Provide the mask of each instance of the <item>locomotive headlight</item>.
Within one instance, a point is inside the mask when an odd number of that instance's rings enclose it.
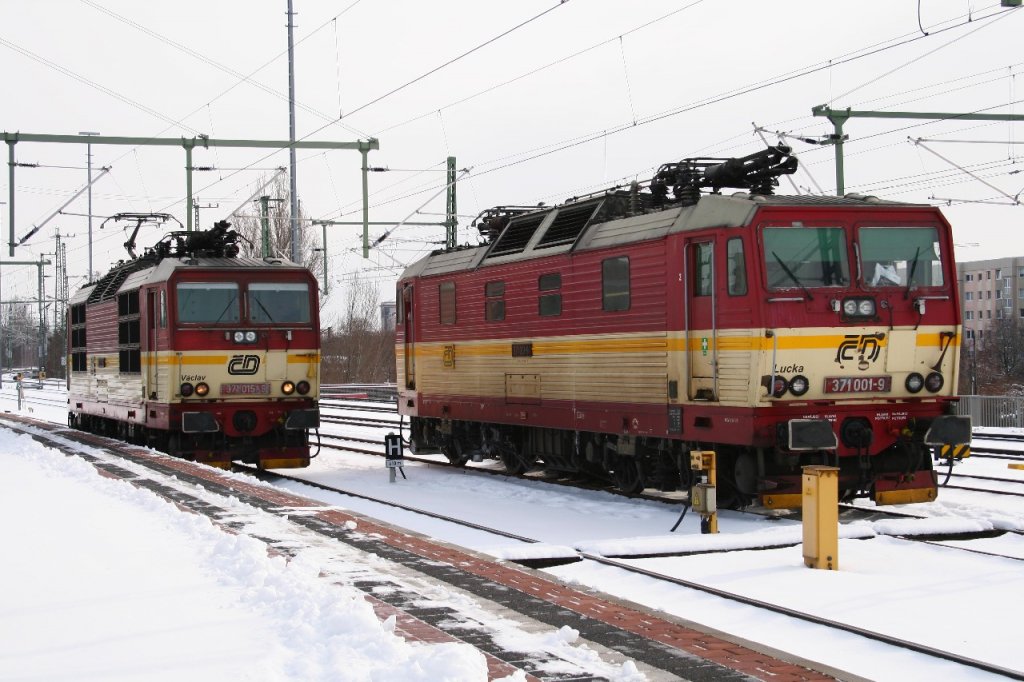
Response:
[[[772,395],[777,398],[785,394],[788,387],[788,382],[784,377],[776,376],[773,385]]]
[[[195,394],[200,397],[208,395],[210,389],[207,383],[201,382],[195,385]]]
[[[790,380],[789,387],[790,392],[795,396],[802,396],[809,390],[809,382],[806,376],[801,375],[797,375]]]
[[[907,376],[905,383],[906,390],[911,393],[917,393],[924,387],[924,377],[920,374],[915,372]]]
[[[194,391],[194,387],[191,383],[185,382],[180,385],[179,392],[182,397],[188,397],[192,395]]]
[[[303,381],[298,382],[297,386],[297,390],[299,394],[304,395],[308,394],[311,387],[308,381],[303,380]]]
[[[941,390],[944,384],[944,378],[939,372],[931,372],[925,380],[925,386],[930,392],[935,393]]]
[[[281,391],[286,395],[291,395],[295,390],[295,384],[290,381],[284,381],[281,386]]]
[[[245,332],[239,331],[235,331],[233,335],[233,339],[235,343],[243,343],[245,339]]]
[[[845,318],[859,318],[874,317],[876,314],[876,304],[874,298],[847,298],[842,301],[842,313]]]
[[[245,333],[245,341],[249,343],[254,343],[257,339],[257,333],[251,330],[246,332]]]

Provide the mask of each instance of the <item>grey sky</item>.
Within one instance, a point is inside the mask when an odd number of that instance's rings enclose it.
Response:
[[[919,111],[1023,113],[1024,84],[1017,83],[1022,12],[1001,10],[999,3],[937,0],[915,0],[843,2],[736,0],[621,2],[594,0],[494,2],[398,0],[295,0],[298,136],[345,142],[372,135],[381,139],[369,162],[395,170],[371,176],[371,220],[402,220],[440,189],[446,155],[472,171],[459,186],[459,212],[469,216],[493,205],[549,203],[649,175],[659,164],[691,156],[742,156],[763,147],[752,123],[806,138],[831,133],[831,124],[810,114],[812,105]],[[285,0],[143,3],[126,0],[0,0],[0,63],[6,91],[0,125],[5,132],[70,133],[92,129],[108,135],[280,139],[288,137]],[[848,123],[846,189],[898,200],[954,199],[945,212],[955,228],[959,259],[971,260],[1024,253],[1019,206],[1006,205],[1024,186],[1015,156],[1024,154],[1020,124],[856,119]],[[112,165],[112,172],[94,187],[94,214],[167,210],[184,222],[184,153],[168,148],[94,147],[94,166]],[[85,146],[18,143],[17,161],[75,168],[18,168],[16,233],[19,237],[65,202],[84,182]],[[443,228],[402,227],[366,260],[360,259],[357,227],[336,227],[329,233],[332,273],[340,297],[354,275],[380,284],[385,300],[400,269],[443,240]],[[288,155],[224,149],[197,152],[193,163],[219,169],[195,175],[197,201],[203,228],[237,207]],[[299,197],[311,217],[355,219],[360,208],[357,152],[299,152]],[[73,290],[86,272],[86,218],[68,215],[55,219],[15,256],[28,260],[53,249],[54,227],[68,235]],[[803,191],[835,191],[832,149],[791,140],[804,168],[793,178]],[[125,256],[121,229],[95,232],[96,270]],[[4,296],[35,296],[34,268],[4,268]],[[907,137],[994,142],[911,144]],[[468,217],[460,224],[459,241],[476,243]],[[1,206],[0,225],[7,241],[8,206]],[[443,214],[443,195],[423,210]],[[140,245],[157,240],[156,230],[140,235]],[[66,210],[85,214],[84,197]],[[7,201],[7,174],[3,174],[0,201]],[[971,168],[987,185],[954,168]],[[476,47],[469,55],[419,78]],[[785,179],[779,192],[794,191]]]

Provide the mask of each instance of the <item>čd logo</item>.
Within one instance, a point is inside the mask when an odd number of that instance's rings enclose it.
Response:
[[[232,375],[253,375],[258,372],[260,364],[260,357],[257,355],[233,355],[228,364],[228,373]]]

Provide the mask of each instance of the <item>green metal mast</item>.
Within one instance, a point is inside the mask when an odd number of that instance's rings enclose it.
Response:
[[[9,176],[10,256],[14,255],[15,214],[14,201],[14,170],[15,166],[14,145],[21,142],[127,145],[132,146],[174,146],[183,147],[185,151],[186,189],[187,199],[186,214],[187,218],[186,229],[192,230],[193,199],[192,186],[192,149],[198,145],[204,148],[217,147],[287,149],[349,149],[361,152],[363,163],[363,209],[364,227],[368,220],[367,157],[368,151],[379,149],[379,141],[375,138],[353,142],[336,142],[216,139],[203,136],[188,138],[165,138],[39,134],[2,132],[0,136],[9,145]]]
[[[453,155],[447,158],[447,176],[446,227],[446,248],[450,249],[455,248],[457,240],[457,228],[458,227],[456,189],[457,182],[456,159]]]
[[[845,195],[843,152],[843,144],[847,137],[843,132],[843,126],[849,118],[884,118],[975,121],[1024,121],[1024,115],[934,112],[863,111],[847,109],[843,110],[834,110],[825,105],[819,105],[812,108],[812,115],[818,117],[826,117],[833,123],[834,132],[824,144],[831,144],[835,145],[836,194],[840,196]]]

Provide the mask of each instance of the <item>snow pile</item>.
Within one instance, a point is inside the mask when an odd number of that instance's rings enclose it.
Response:
[[[377,618],[360,592],[319,579],[320,564],[303,552],[289,562],[252,537],[224,532],[204,517],[180,512],[175,506],[152,493],[119,480],[102,477],[87,462],[45,448],[30,438],[0,430],[0,464],[0,514],[12,520],[24,514],[44,515],[53,533],[47,537],[30,537],[15,525],[6,539],[15,550],[7,554],[5,572],[8,584],[17,584],[0,617],[0,654],[7,674],[51,678],[74,671],[77,678],[132,679],[372,680],[379,682],[418,680],[486,680],[486,660],[474,647],[458,643],[435,645],[411,644],[392,634]],[[77,603],[75,594],[95,595],[95,588],[114,575],[116,588],[89,604]],[[154,611],[160,613],[158,631],[146,626]]]

